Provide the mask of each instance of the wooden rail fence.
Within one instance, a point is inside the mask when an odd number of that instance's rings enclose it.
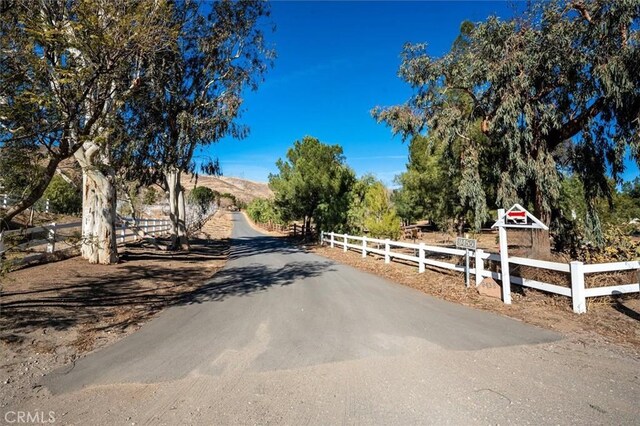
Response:
[[[571,286],[567,287],[511,275],[508,283],[502,285],[514,284],[569,297],[572,299],[573,311],[577,313],[586,313],[586,298],[591,297],[640,292],[640,261],[635,261],[591,264],[575,261],[564,263],[517,257],[508,257],[508,264],[518,265],[567,273],[570,277]],[[411,243],[342,234],[321,232],[321,244],[329,244],[331,248],[338,246],[345,250],[356,250],[361,252],[364,259],[370,252],[384,257],[385,263],[390,263],[393,258],[417,263],[419,273],[424,273],[426,265],[466,273],[465,262],[455,263],[441,259],[428,258],[428,254],[455,256],[462,258],[466,254],[465,250],[427,245],[423,243]],[[589,288],[585,287],[585,274],[621,271],[637,271],[636,278],[639,282],[617,285]],[[487,276],[501,281],[501,273],[485,269],[485,261],[500,262],[500,255],[478,249],[471,252],[476,264],[469,268],[469,273],[474,274],[476,287]],[[409,253],[393,250],[393,248],[411,249]]]

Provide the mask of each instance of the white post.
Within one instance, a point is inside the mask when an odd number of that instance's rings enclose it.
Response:
[[[503,226],[499,226],[499,242],[501,263],[502,293],[503,302],[506,304],[511,304],[510,278],[509,269],[508,255],[507,232]],[[505,209],[498,209],[498,219],[502,218],[505,214]]]
[[[484,265],[484,261],[483,257],[482,257],[484,253],[482,249],[476,249],[475,254],[475,282],[476,288],[480,284],[483,279]]]
[[[48,239],[47,250],[46,248],[47,253],[53,253],[55,250],[55,244],[56,228],[56,224],[55,222],[50,224],[50,228],[48,231]]]
[[[145,220],[144,223],[144,234],[147,235],[149,233],[148,228],[148,220]]]
[[[362,258],[366,258],[367,254],[367,247],[366,236],[363,236],[363,238],[362,243],[363,241],[362,248]]]
[[[3,194],[3,208],[6,209],[7,209],[8,199],[8,194],[4,193],[6,194]]]
[[[385,239],[385,264],[391,263],[390,262],[390,241],[389,239]]]
[[[126,221],[124,221],[122,226],[121,229],[121,242],[124,243],[125,241],[126,228],[127,226]]]
[[[344,234],[344,239],[343,252],[347,252],[347,234]]]
[[[424,273],[425,271],[425,244],[420,242],[419,247],[419,273]]]
[[[2,255],[3,254],[5,250],[4,246],[3,235],[5,233],[1,232],[0,233],[0,255]]]
[[[321,235],[320,244],[322,246],[324,242],[324,231],[321,231]]]
[[[334,232],[331,232],[330,235],[330,247],[333,248],[334,248]]]
[[[45,204],[45,212],[48,213],[49,213],[50,203],[50,201],[47,197]]]
[[[584,276],[583,262],[577,261],[572,261],[570,264],[573,310],[576,313],[586,313],[585,281]]]

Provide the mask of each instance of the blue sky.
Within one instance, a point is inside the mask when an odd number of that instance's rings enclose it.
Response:
[[[348,2],[274,1],[272,5],[272,19],[277,31],[267,35],[275,47],[278,57],[258,92],[246,92],[243,115],[239,121],[251,128],[249,136],[239,141],[228,138],[205,149],[201,156],[219,157],[224,175],[266,182],[270,173],[277,172],[275,163],[295,141],[306,135],[314,136],[325,143],[339,144],[343,147],[347,162],[358,174],[372,173],[388,185],[392,184],[394,176],[404,171],[407,157],[407,144],[392,136],[388,128],[374,122],[369,112],[376,104],[385,106],[403,103],[411,94],[410,88],[397,77],[402,47],[405,42],[427,42],[431,54],[439,55],[448,51],[459,30],[462,20],[480,21],[493,14],[506,19],[513,14],[514,2],[435,2],[431,1],[387,2],[370,1]],[[638,175],[638,168],[631,167],[625,175],[628,179]]]

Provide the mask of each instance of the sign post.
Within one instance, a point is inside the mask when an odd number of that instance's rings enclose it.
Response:
[[[502,296],[504,304],[511,304],[510,280],[508,254],[507,228],[534,229],[539,229],[548,230],[548,227],[524,208],[518,204],[514,204],[509,210],[498,209],[498,219],[491,228],[498,228],[501,265]]]
[[[465,282],[467,289],[470,285],[470,263],[469,259],[470,255],[470,250],[476,250],[477,240],[468,238],[456,237],[456,248],[465,248]]]

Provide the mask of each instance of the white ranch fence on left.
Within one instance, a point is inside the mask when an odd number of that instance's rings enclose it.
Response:
[[[60,247],[61,243],[65,243],[66,249],[74,245],[68,241],[81,241],[81,221],[61,224],[55,223],[30,228],[10,230],[0,232],[0,255],[10,250],[20,251],[33,250],[37,252],[53,253]],[[146,236],[154,237],[166,234],[171,230],[171,222],[166,219],[143,219],[121,218],[120,224],[116,226],[116,235],[118,244],[123,244],[127,242],[137,241]],[[13,245],[13,241],[18,242]]]
[[[509,281],[506,285],[509,293],[511,284],[519,285],[572,298],[573,312],[583,313],[587,310],[586,299],[590,297],[626,294],[640,292],[640,260],[622,262],[587,264],[577,261],[564,263],[517,257],[508,257],[508,264],[518,265],[566,273],[570,275],[571,286],[567,287],[511,275]],[[321,244],[329,244],[331,248],[338,246],[344,251],[353,250],[361,252],[363,258],[372,253],[383,256],[385,263],[390,263],[392,259],[400,259],[417,264],[419,273],[424,273],[426,265],[466,273],[466,266],[464,261],[453,263],[444,259],[434,259],[429,257],[453,256],[463,258],[466,254],[466,250],[460,249],[396,241],[328,232],[321,232]],[[478,249],[470,252],[475,265],[469,268],[469,273],[475,275],[475,283],[477,287],[486,276],[501,280],[501,274],[485,268],[485,261],[500,262],[500,255]],[[586,288],[585,283],[585,275],[595,273],[635,271],[635,282],[625,284]],[[397,249],[405,249],[404,252]]]

